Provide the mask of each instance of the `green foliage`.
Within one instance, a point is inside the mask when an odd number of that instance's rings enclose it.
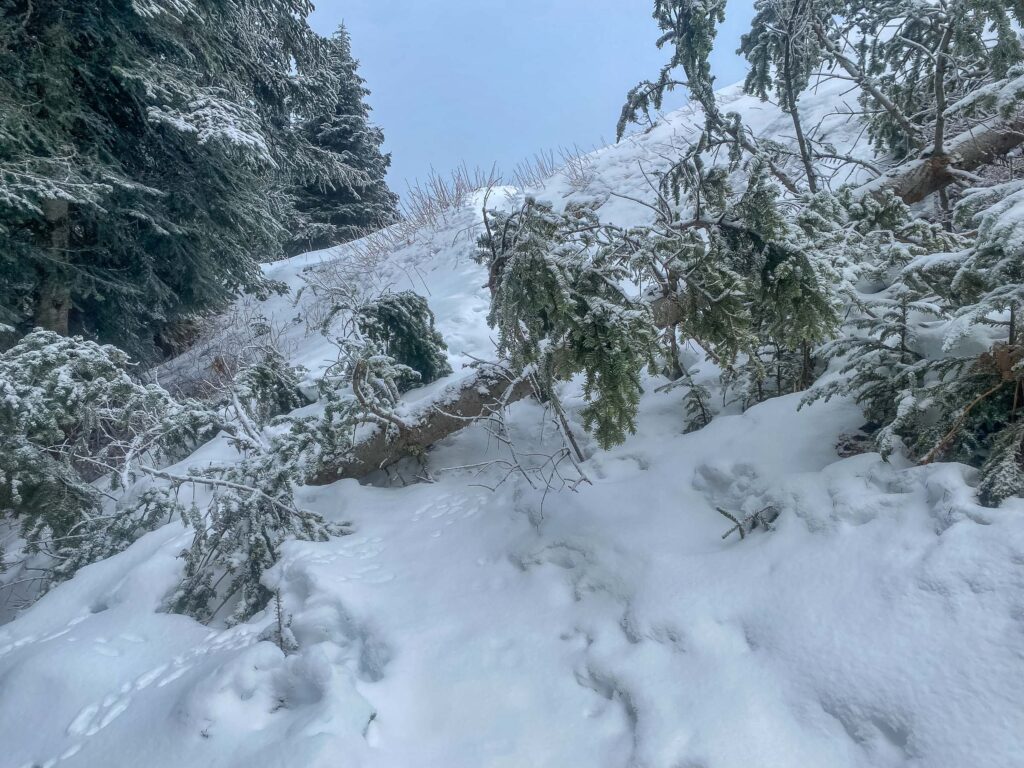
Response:
[[[78,566],[112,553],[129,544],[148,523],[148,511],[110,523],[100,488],[93,481],[105,477],[115,489],[132,481],[136,461],[166,460],[182,455],[210,436],[218,419],[196,403],[174,401],[164,389],[132,379],[127,356],[115,348],[39,330],[28,335],[0,358],[0,512],[20,525],[29,553],[44,552],[57,560],[56,580],[69,577]]]
[[[918,0],[891,0],[877,4],[843,3],[839,11],[842,32],[851,31],[862,41],[856,46],[860,67],[909,121],[927,134],[931,132],[941,112],[965,99],[976,108],[982,107],[979,97],[991,84],[1005,79],[1024,58],[1024,49],[1017,31],[1024,20],[1024,4],[1019,0],[966,0],[938,5]],[[861,97],[868,110],[869,131],[878,149],[906,156],[919,146],[890,109],[880,109],[876,99],[866,91]],[[937,81],[942,83],[942,104],[938,100]]]
[[[355,318],[359,331],[382,350],[384,354],[410,369],[415,375],[401,382],[401,388],[406,389],[417,383],[427,384],[453,372],[445,354],[447,347],[441,335],[435,328],[435,318],[425,299],[412,291],[405,291],[398,293],[387,293],[360,307]]]
[[[239,371],[232,386],[231,395],[233,401],[245,415],[259,425],[268,425],[274,417],[286,414],[309,403],[300,388],[300,377],[304,371],[291,365],[277,348],[269,347],[255,360]]]
[[[196,0],[192,2],[62,2],[58,0],[11,0],[0,23],[0,205],[0,320],[24,332],[36,326],[116,340],[136,356],[155,357],[154,333],[184,317],[220,308],[241,290],[268,290],[257,261],[278,255],[293,202],[282,190],[297,177],[305,183],[337,186],[363,178],[346,155],[317,147],[291,126],[290,114],[325,109],[336,82],[322,73],[323,47],[305,22],[312,5],[304,0]]]
[[[262,575],[280,559],[280,547],[286,540],[326,541],[329,537],[343,532],[344,527],[328,523],[320,515],[297,507],[294,498],[294,488],[304,480],[300,465],[282,460],[276,443],[291,436],[275,437],[265,450],[243,452],[241,460],[220,469],[207,469],[192,482],[210,487],[214,493],[205,508],[194,504],[177,508],[183,523],[195,531],[192,543],[182,554],[185,564],[183,579],[169,600],[171,609],[207,621],[217,616],[225,605],[234,602],[230,622],[245,620],[266,607],[272,593],[262,584]]]
[[[603,237],[593,212],[579,207],[559,216],[550,205],[531,199],[511,214],[488,212],[488,232],[480,241],[478,255],[489,267],[493,301],[488,321],[498,332],[498,351],[516,370],[531,369],[537,374],[546,396],[555,397],[554,381],[578,373],[584,374],[584,389],[588,404],[583,413],[585,428],[592,430],[603,448],[622,442],[627,433],[633,433],[641,388],[638,375],[645,365],[652,365],[655,337],[648,309],[621,288],[631,269],[617,240]]]
[[[821,23],[829,4],[810,0],[757,0],[750,31],[742,36],[739,51],[750,64],[744,83],[744,90],[767,100],[772,92],[785,111],[790,109],[790,89],[797,94],[806,89],[813,73],[825,57],[813,28],[815,23]]]
[[[43,589],[48,588],[72,577],[80,568],[112,556],[126,549],[144,534],[172,521],[179,513],[178,505],[166,489],[152,487],[122,499],[111,509],[105,509],[92,516],[80,520],[71,532],[49,546],[41,546],[36,550],[52,556],[50,571],[43,578]]]
[[[668,288],[682,314],[679,319],[680,333],[698,341],[726,371],[733,367],[742,353],[746,358],[733,380],[746,380],[748,396],[756,391],[758,400],[765,396],[764,380],[774,366],[777,381],[793,353],[799,352],[800,363],[786,389],[804,389],[813,379],[811,348],[835,335],[839,325],[837,292],[842,281],[835,266],[837,255],[826,247],[834,226],[830,216],[833,206],[827,194],[811,198],[795,221],[779,204],[779,190],[769,177],[766,163],[755,157],[747,167],[747,186],[736,195],[718,174],[704,171],[699,155],[683,160],[689,171],[672,170],[664,179],[699,217],[667,227],[653,237],[659,249],[675,256],[665,267],[667,276],[686,275],[686,280],[675,279]],[[779,380],[776,394],[785,390]]]
[[[121,551],[146,532],[178,517],[195,532],[192,543],[182,554],[186,566],[182,580],[168,602],[171,608],[208,621],[232,603],[231,621],[243,620],[264,607],[270,595],[261,582],[262,574],[279,559],[281,543],[291,538],[320,541],[345,529],[295,504],[294,491],[326,455],[347,451],[357,425],[377,419],[398,400],[397,380],[411,373],[371,345],[349,347],[336,375],[332,370],[320,385],[325,404],[322,416],[292,417],[283,414],[307,403],[298,390],[299,372],[273,348],[242,371],[222,400],[208,405],[176,401],[161,388],[132,379],[127,356],[116,348],[36,330],[0,357],[0,511],[19,525],[27,543],[21,555],[42,557],[41,590],[72,576],[81,567]],[[219,430],[227,433],[238,458],[178,475],[158,468],[188,453]],[[116,499],[103,490],[123,491]],[[352,395],[356,383],[362,396]]]
[[[296,221],[286,250],[290,254],[332,246],[358,238],[397,220],[397,196],[387,188],[385,177],[391,157],[380,150],[384,139],[381,130],[369,122],[369,108],[365,100],[369,93],[358,73],[358,62],[353,58],[348,32],[342,25],[324,44],[323,78],[332,85],[327,105],[311,111],[300,119],[297,130],[312,147],[343,157],[362,175],[338,179],[323,179],[296,188]]]
[[[353,447],[356,428],[370,422],[388,427],[387,417],[399,398],[399,382],[410,379],[415,373],[381,352],[374,343],[341,343],[339,359],[318,382],[320,410],[316,415],[293,416],[287,413],[257,423],[255,415],[270,415],[274,406],[283,406],[282,395],[294,396],[299,371],[286,367],[275,353],[242,373],[228,401],[233,408],[232,439],[239,453],[238,460],[196,471],[186,477],[166,477],[174,490],[187,483],[210,490],[210,500],[203,505],[176,505],[183,523],[196,531],[190,547],[182,553],[186,574],[169,601],[173,609],[206,621],[221,615],[225,606],[233,605],[229,622],[241,622],[266,607],[272,595],[262,582],[263,574],[279,560],[281,545],[290,538],[318,542],[346,532],[345,524],[327,521],[320,515],[297,505],[294,490],[323,468],[345,457]],[[252,386],[252,382],[270,380],[271,386]]]
[[[559,215],[548,205],[529,199],[518,212],[490,215],[479,253],[489,265],[492,294],[491,325],[498,329],[498,350],[517,370],[536,365],[546,382],[584,371],[586,397],[591,401],[583,413],[586,428],[595,430],[602,446],[619,442],[633,429],[640,390],[639,372],[652,356],[657,336],[655,322],[668,329],[666,357],[676,355],[675,333],[698,342],[734,383],[743,380],[759,401],[771,392],[763,383],[771,370],[777,383],[775,394],[807,387],[814,378],[813,347],[836,334],[839,324],[837,290],[842,279],[831,263],[835,255],[819,249],[816,238],[824,216],[791,219],[779,204],[779,191],[769,176],[768,164],[756,155],[745,167],[747,184],[738,192],[733,191],[727,169],[709,164],[713,142],[703,139],[662,177],[655,224],[627,230],[601,224],[591,210],[574,207]],[[651,314],[622,291],[628,280],[651,286],[657,298]],[[711,415],[700,392],[694,391],[689,405],[705,419]],[[808,210],[825,211],[831,198],[822,195]],[[731,167],[741,171],[739,155]]]
[[[1019,320],[1024,317],[1024,182],[1013,181],[968,191],[956,209],[956,217],[964,226],[977,225],[976,245],[958,262],[950,285],[952,298],[960,305],[956,312],[956,325],[946,344],[951,345],[975,325],[984,324],[1005,329],[1008,343],[1013,344],[1020,342]]]
[[[978,489],[983,502],[991,506],[998,506],[1004,500],[1013,496],[1024,496],[1024,421],[1017,421],[1001,431],[993,443],[991,453],[982,466],[982,479]]]
[[[713,410],[711,406],[711,391],[704,385],[694,383],[690,378],[688,392],[685,397],[684,406],[686,415],[685,432],[690,433],[701,429],[710,424],[713,417]]]
[[[617,126],[617,138],[621,138],[628,124],[636,122],[639,114],[661,109],[665,94],[682,85],[686,86],[694,100],[704,108],[709,128],[720,119],[714,97],[714,83],[709,58],[717,33],[717,25],[724,21],[726,0],[655,0],[653,16],[661,32],[656,44],[660,49],[670,44],[672,51],[670,59],[662,68],[656,81],[643,81],[629,92]],[[675,72],[681,69],[686,82],[676,79]]]
[[[1014,462],[1019,459],[1018,416],[1022,370],[1015,323],[1022,293],[1019,252],[1017,186],[1012,183],[968,192],[957,209],[957,220],[979,225],[975,238],[944,231],[940,226],[913,217],[903,203],[893,198],[845,198],[862,278],[882,288],[869,296],[856,298],[847,334],[824,349],[827,358],[841,362],[837,378],[811,392],[807,400],[848,394],[860,403],[875,431],[875,442],[884,457],[898,450],[926,461],[952,459],[982,467],[981,501],[993,505],[1016,493]],[[1004,338],[982,355],[965,353],[965,349],[978,349],[979,327],[991,329]]]
[[[921,431],[924,414],[917,405],[929,371],[925,356],[917,348],[917,327],[924,318],[943,316],[942,311],[935,298],[905,285],[895,285],[882,295],[862,305],[863,315],[851,324],[862,333],[847,335],[827,346],[824,351],[826,358],[844,360],[837,379],[812,391],[805,402],[849,393],[862,406],[869,421],[881,427],[877,435],[879,449],[886,456],[897,447],[896,437]]]

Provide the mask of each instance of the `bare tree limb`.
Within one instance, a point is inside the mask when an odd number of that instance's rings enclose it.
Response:
[[[830,38],[819,21],[814,23],[815,32],[820,44],[827,50],[832,57],[850,76],[853,80],[893,117],[913,143],[920,144],[921,138],[919,129],[913,125],[899,107],[886,96],[877,85],[853,60],[846,56],[835,41]]]

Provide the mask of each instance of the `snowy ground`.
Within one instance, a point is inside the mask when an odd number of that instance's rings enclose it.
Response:
[[[658,393],[653,379],[642,404],[639,435],[609,453],[586,443],[588,485],[547,495],[515,476],[494,491],[480,486],[501,480],[501,469],[458,469],[501,455],[483,427],[471,427],[438,447],[429,458],[435,482],[376,488],[349,481],[303,490],[302,504],[354,525],[354,534],[324,544],[292,543],[271,577],[301,650],[288,656],[262,637],[275,620],[271,614],[227,630],[158,611],[182,564],[175,558],[190,536],[177,522],[151,533],[121,555],[85,569],[0,630],[0,767],[117,766],[177,767],[556,768],[766,768],[1007,767],[1024,764],[1024,502],[989,511],[975,502],[972,470],[948,463],[922,468],[883,463],[875,453],[839,460],[835,442],[862,423],[856,407],[839,401],[798,410],[795,396],[773,400],[740,414],[726,413],[700,432],[683,436],[682,391]],[[381,282],[426,293],[449,345],[456,380],[465,362],[492,354],[483,271],[470,257],[478,213],[469,205],[436,231],[425,232],[381,265]],[[589,196],[602,204],[602,215],[629,223],[644,209],[617,195],[646,196],[644,176],[660,164],[657,149],[685,134],[690,118],[684,111],[639,141],[600,151],[591,159],[586,190],[555,177],[543,194],[556,201]],[[296,360],[315,372],[330,359],[330,345],[295,318],[309,307],[278,296],[259,309],[283,328]],[[554,438],[537,403],[514,405],[508,421],[518,444],[543,450]],[[730,524],[715,508],[751,513],[771,504],[783,511],[773,531],[721,539]],[[303,269],[346,256],[340,248],[270,265],[270,274],[298,289]],[[750,99],[731,102],[769,127],[782,118]],[[222,454],[224,445],[214,442],[189,459],[194,465]],[[810,103],[824,114],[837,98],[832,93]],[[569,385],[565,401],[579,409],[579,392]]]

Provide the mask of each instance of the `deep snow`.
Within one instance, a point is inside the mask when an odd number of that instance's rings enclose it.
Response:
[[[441,768],[626,768],[839,768],[1020,766],[1024,760],[1024,503],[1017,499],[994,511],[976,505],[972,470],[952,463],[916,468],[869,453],[839,460],[835,443],[863,422],[856,406],[838,400],[797,410],[799,396],[780,397],[739,414],[729,407],[701,432],[683,435],[682,390],[659,392],[652,378],[642,403],[638,436],[605,453],[584,437],[588,485],[546,494],[517,475],[489,491],[505,474],[500,466],[468,468],[505,454],[483,426],[470,427],[430,452],[433,481],[378,487],[348,481],[301,491],[301,502],[335,520],[351,522],[355,533],[324,544],[292,542],[270,577],[301,650],[287,656],[265,639],[274,612],[227,630],[158,611],[182,566],[176,555],[191,536],[178,522],[155,531],[115,558],[88,567],[0,629],[0,766],[292,767]],[[377,284],[425,292],[449,346],[455,375],[409,396],[412,404],[463,376],[471,359],[492,357],[484,271],[470,258],[479,217],[479,196],[435,229],[426,229],[379,264]],[[552,200],[593,199],[608,219],[629,224],[647,215],[630,197],[649,198],[645,175],[661,167],[672,143],[685,140],[695,116],[683,109],[645,135],[597,152],[586,163],[587,188],[556,175],[539,194]],[[304,271],[351,257],[340,247],[267,266],[267,272],[294,289],[255,308],[278,325],[292,358],[316,374],[331,358],[331,345],[301,320],[316,307],[308,292],[293,302]],[[512,407],[508,423],[517,445],[538,452],[554,450],[555,437],[539,404],[524,401]],[[838,145],[856,147],[857,125],[829,113],[842,97],[835,90],[807,100],[807,119],[822,119]],[[783,511],[772,530],[721,539],[730,524],[714,508],[750,513],[771,504]],[[723,99],[762,132],[786,136],[785,116],[733,91]],[[214,441],[185,462],[194,465],[228,456],[225,443]],[[575,410],[581,406],[579,386],[569,384],[564,399]]]

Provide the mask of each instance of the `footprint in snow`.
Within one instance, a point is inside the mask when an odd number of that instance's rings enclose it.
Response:
[[[0,656],[1,656],[13,650],[24,646],[25,645],[36,641],[37,637],[36,635],[28,635],[0,648]]]
[[[86,706],[69,725],[65,732],[69,735],[73,735],[90,737],[109,725],[127,709],[131,702],[131,696],[123,696],[109,695],[100,703],[94,703]]]
[[[84,735],[98,712],[100,708],[100,704],[91,704],[84,707],[81,711],[69,725],[65,732],[69,735]]]
[[[82,749],[83,745],[80,743],[76,743],[67,749],[59,756],[58,760],[66,760],[74,756]]]
[[[157,683],[158,688],[163,687],[180,678],[190,670],[191,665],[183,665],[173,671]]]
[[[39,639],[39,642],[47,642],[56,639],[65,635],[71,631],[70,627],[54,632]],[[3,655],[1,650],[0,655]]]
[[[102,637],[94,639],[94,651],[104,656],[111,657],[117,657],[122,655],[120,650],[110,645],[107,639]]]
[[[167,669],[168,664],[163,664],[147,672],[138,677],[135,682],[135,690],[141,690],[148,687],[158,679]]]

